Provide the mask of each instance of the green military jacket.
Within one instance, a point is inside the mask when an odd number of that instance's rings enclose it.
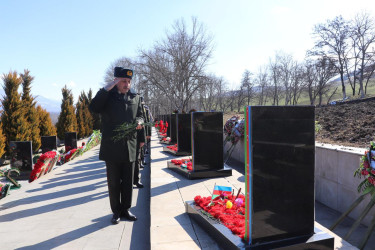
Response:
[[[143,115],[140,96],[131,90],[127,94],[127,99],[125,94],[119,94],[116,86],[108,92],[104,88],[100,89],[89,105],[90,111],[101,114],[101,125],[102,139],[100,148],[99,159],[101,160],[115,162],[125,162],[128,158],[130,162],[134,162],[136,159],[137,131],[127,140],[114,142],[112,138],[116,135],[114,129],[118,126],[124,123],[143,123]]]

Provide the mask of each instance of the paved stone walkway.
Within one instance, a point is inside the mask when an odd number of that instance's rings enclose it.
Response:
[[[234,167],[233,176],[224,178],[193,180],[188,180],[167,168],[167,161],[175,157],[162,152],[162,146],[158,142],[154,131],[152,142],[151,164],[141,171],[142,181],[146,187],[142,189],[134,189],[133,207],[132,211],[139,219],[135,222],[123,220],[117,225],[111,225],[110,220],[112,215],[110,210],[104,162],[98,160],[99,146],[68,163],[57,167],[51,173],[32,183],[22,182],[22,189],[11,191],[10,195],[4,199],[0,200],[0,249],[109,249],[146,249],[220,249],[214,240],[193,221],[188,216],[185,212],[184,202],[193,199],[195,195],[208,196],[212,191],[214,184],[221,185],[228,185],[243,190],[245,185],[242,166],[238,166],[233,162],[229,163]],[[318,227],[327,226],[338,216],[336,212],[318,203],[316,203],[316,218]],[[336,249],[356,249],[349,244],[336,237]],[[353,240],[358,240],[362,233],[358,233]],[[370,246],[374,246],[374,236],[372,236]],[[344,224],[338,233],[347,229]],[[366,249],[375,249],[369,246]]]
[[[74,160],[58,167],[47,175],[31,183],[23,182],[21,189],[12,191],[9,196],[0,201],[0,249],[31,249],[35,250],[48,249],[150,249],[149,223],[150,219],[149,210],[149,183],[145,182],[145,188],[140,190],[134,188],[133,211],[139,218],[137,222],[123,221],[117,225],[113,225],[109,222],[112,216],[110,208],[107,188],[105,166],[104,162],[98,160],[99,145]],[[149,180],[149,167],[142,171],[142,179]]]

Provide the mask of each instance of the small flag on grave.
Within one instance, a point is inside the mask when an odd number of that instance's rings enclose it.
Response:
[[[222,194],[226,196],[232,194],[232,189],[231,187],[221,186],[215,185],[212,197],[212,199],[214,199]]]

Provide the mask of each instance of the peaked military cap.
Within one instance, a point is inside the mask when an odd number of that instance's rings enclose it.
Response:
[[[127,69],[120,67],[115,67],[114,70],[114,77],[117,77],[128,78],[132,79],[133,74],[133,70],[129,69]]]

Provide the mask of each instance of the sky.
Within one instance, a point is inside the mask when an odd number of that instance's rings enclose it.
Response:
[[[280,50],[291,55],[297,60],[303,60],[307,50],[312,48],[314,43],[312,33],[314,25],[322,23],[341,14],[346,20],[352,18],[359,12],[366,11],[375,17],[375,0],[309,0],[266,0],[262,1],[246,0],[229,1],[217,0],[140,0],[136,1],[120,0],[0,0],[0,76],[14,70],[21,74],[26,69],[30,70],[30,74],[35,77],[32,86],[32,94],[55,100],[62,100],[61,88],[65,85],[72,90],[76,101],[81,91],[87,91],[91,88],[95,94],[103,85],[105,72],[111,63],[122,57],[136,57],[140,49],[149,49],[158,41],[162,40],[175,21],[182,18],[189,24],[194,16],[205,26],[207,33],[213,36],[213,56],[206,71],[223,77],[228,81],[230,90],[238,87],[245,69],[255,72]]]

